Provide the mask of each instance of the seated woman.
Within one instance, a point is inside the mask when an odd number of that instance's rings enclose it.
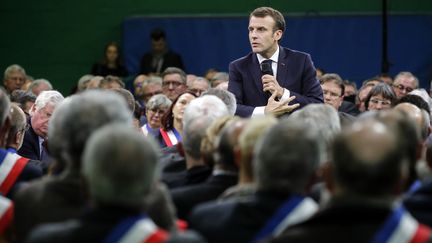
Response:
[[[193,92],[186,91],[178,96],[174,101],[168,111],[162,119],[162,127],[160,131],[161,136],[159,141],[162,147],[170,147],[176,144],[182,140],[183,124],[183,115],[187,105],[191,102],[190,101],[196,98],[196,96]]]
[[[111,75],[115,76],[124,77],[128,75],[127,71],[125,67],[122,63],[120,52],[120,48],[117,43],[111,42],[106,45],[104,54],[104,58],[99,62],[94,64],[91,71],[91,75],[97,75],[104,76]]]
[[[396,95],[393,90],[388,84],[384,83],[379,83],[372,88],[368,94],[365,101],[365,106],[366,110],[378,110],[389,109],[393,106],[396,101]]]
[[[155,95],[147,102],[145,111],[147,119],[147,123],[141,127],[142,132],[147,136],[152,136],[157,140],[161,136],[159,130],[161,126],[162,118],[168,111],[172,103],[170,99],[166,96],[162,94]]]

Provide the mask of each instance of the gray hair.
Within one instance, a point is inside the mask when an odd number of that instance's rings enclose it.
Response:
[[[6,95],[6,91],[1,87],[0,88],[0,122],[1,122],[0,126],[3,126],[6,119],[9,114],[11,105],[11,103],[7,94]]]
[[[391,129],[391,125],[386,125],[379,121],[369,118],[366,118],[354,123],[335,138],[333,149],[333,176],[336,182],[344,191],[343,193],[357,194],[357,195],[377,197],[387,197],[393,194],[396,187],[400,182],[400,178],[402,173],[402,169],[408,169],[408,162],[403,143],[397,139],[399,131]]]
[[[52,84],[47,80],[45,79],[37,79],[33,81],[32,82],[29,86],[28,90],[31,91],[32,91],[33,88],[37,87],[41,84],[43,84],[43,83],[47,85],[49,90],[52,90],[53,88]]]
[[[303,193],[310,178],[316,169],[320,159],[320,153],[323,147],[322,141],[318,138],[318,134],[315,129],[311,129],[303,121],[290,119],[281,121],[270,129],[257,144],[255,148],[253,164],[257,181],[257,185],[259,190],[271,191],[281,193]]]
[[[83,155],[83,163],[82,174],[87,180],[91,197],[96,201],[110,204],[137,207],[143,206],[145,197],[149,194],[151,188],[155,180],[156,165],[158,160],[157,147],[152,140],[138,133],[130,127],[119,124],[111,124],[97,130],[89,139]]]
[[[59,92],[55,90],[50,90],[48,91],[44,91],[40,93],[37,97],[34,105],[37,111],[45,107],[49,104],[53,105],[55,107],[63,101],[64,99],[63,95]]]
[[[186,74],[182,69],[175,67],[167,67],[163,72],[161,75],[162,79],[167,75],[174,74],[179,74],[181,78],[182,83],[186,85]]]
[[[143,81],[142,86],[142,88],[146,87],[147,85],[154,84],[162,86],[162,78],[158,76],[151,76],[147,78]]]
[[[4,74],[4,78],[5,80],[9,78],[10,73],[15,72],[20,72],[26,76],[26,73],[24,68],[17,64],[13,64],[13,65],[8,66],[5,71]]]
[[[312,129],[316,130],[319,139],[325,143],[327,148],[329,149],[332,143],[334,138],[341,130],[340,119],[338,113],[335,108],[327,104],[310,104],[292,114],[286,119],[291,120],[298,120],[302,122],[308,126],[308,129]],[[327,158],[324,153],[321,162],[325,162]]]
[[[236,98],[235,98],[234,94],[226,90],[215,88],[210,88],[210,89],[202,94],[202,96],[207,95],[213,95],[219,98],[224,102],[228,109],[230,115],[234,115],[237,108]]]
[[[86,74],[84,75],[78,80],[77,87],[77,91],[80,92],[86,90],[87,86],[90,81],[94,76],[95,75],[90,74]]]
[[[418,78],[411,73],[412,72],[403,71],[401,72],[399,72],[395,77],[393,83],[398,79],[401,77],[413,78],[415,82],[415,88],[418,88],[419,84],[419,82]]]
[[[183,129],[182,144],[186,153],[195,159],[200,159],[201,155],[201,142],[205,136],[207,128],[211,125],[214,119],[206,116],[199,116],[187,123],[185,123]]]
[[[85,146],[86,141],[93,131],[107,124],[116,122],[130,127],[132,123],[132,115],[123,98],[119,95],[113,92],[98,90],[89,90],[67,98],[59,107],[58,106],[55,110],[50,121],[48,130],[49,148],[55,158],[64,163],[68,163],[72,169],[80,169],[81,156]]]
[[[168,108],[171,106],[172,102],[166,95],[162,94],[158,94],[153,96],[152,96],[146,104],[146,109],[151,109],[162,108]]]
[[[10,112],[11,122],[11,126],[9,132],[8,140],[7,145],[14,143],[15,143],[15,136],[19,131],[23,131],[26,127],[27,123],[26,117],[24,111],[20,108],[18,104],[12,102]],[[23,140],[24,136],[22,136]],[[22,145],[21,143],[20,146]]]
[[[222,100],[215,96],[211,95],[206,95],[192,100],[187,106],[184,113],[183,122],[183,127],[185,127],[187,123],[191,122],[194,119],[201,116],[206,116],[213,120],[223,116],[229,115],[227,107],[222,101]]]

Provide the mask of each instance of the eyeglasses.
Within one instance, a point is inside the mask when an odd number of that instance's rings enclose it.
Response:
[[[404,85],[398,84],[400,85],[394,85],[392,86],[402,91],[403,90],[404,90],[408,93],[414,90],[413,89],[413,88],[402,86]]]
[[[152,109],[149,109],[149,111],[156,114],[163,115],[166,113],[166,109],[161,109],[156,108]]]
[[[387,100],[382,100],[371,98],[369,102],[370,103],[377,105],[380,103],[383,106],[389,106],[391,105],[391,101]]]
[[[328,95],[333,98],[337,98],[341,97],[341,95],[334,92],[329,91],[327,90],[323,90],[323,94],[326,95]]]
[[[173,81],[169,80],[165,80],[167,81],[163,81],[162,86],[165,87],[169,87],[171,85],[175,88],[183,84],[183,83],[178,81],[172,80]]]

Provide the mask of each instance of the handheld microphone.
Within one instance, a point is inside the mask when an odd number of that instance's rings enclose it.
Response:
[[[261,71],[264,76],[266,74],[273,75],[272,62],[271,60],[264,60],[261,64]],[[273,94],[269,91],[265,91],[266,95],[269,97]]]
[[[261,63],[261,70],[263,75],[267,74],[272,75],[273,75],[272,65],[271,64],[271,59],[270,62],[264,61]]]

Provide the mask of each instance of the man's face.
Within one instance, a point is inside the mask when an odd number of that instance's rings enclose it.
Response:
[[[153,40],[151,41],[152,45],[152,48],[155,53],[163,53],[161,52],[165,51],[166,47],[166,43],[165,39],[161,38],[158,40]]]
[[[341,87],[332,81],[330,81],[325,83],[321,84],[324,96],[324,103],[332,106],[337,110],[338,110],[343,100],[343,96]]]
[[[147,84],[143,89],[143,97],[145,102],[149,102],[147,101],[153,96],[157,94],[161,94],[162,92],[162,86],[161,88],[160,84]]]
[[[194,80],[189,88],[190,91],[197,95],[198,98],[202,93],[207,91],[210,87],[209,88],[209,83],[205,80]]]
[[[183,82],[181,78],[180,74],[168,74],[163,77],[163,94],[165,94],[170,100],[174,101],[180,93],[182,93],[186,90],[186,86]]]
[[[414,78],[413,77],[405,76],[401,76],[395,80],[394,81],[393,85],[393,89],[395,92],[398,99],[399,99],[405,96],[410,92],[416,88],[416,82]]]
[[[252,49],[253,53],[258,53],[267,58],[269,58],[273,55],[276,50],[278,45],[278,41],[282,36],[282,31],[280,30],[272,31],[274,30],[275,22],[272,17],[268,16],[264,17],[265,18],[259,17],[251,16],[249,23],[249,39]]]
[[[4,81],[4,85],[8,91],[8,92],[12,93],[11,92],[18,89],[21,89],[21,87],[24,83],[26,79],[26,77],[22,72],[16,71],[11,71],[8,76]]]
[[[37,111],[35,106],[32,107],[31,112],[32,110],[31,119],[31,125],[33,129],[37,135],[43,138],[47,138],[48,128],[48,124],[53,112],[55,107],[50,103],[47,103],[47,105]]]

